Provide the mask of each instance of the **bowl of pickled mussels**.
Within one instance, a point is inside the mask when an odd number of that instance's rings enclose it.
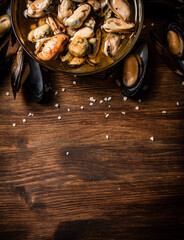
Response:
[[[131,50],[134,46],[138,39],[143,25],[143,5],[142,0],[53,0],[37,0],[33,1],[27,0],[12,0],[12,19],[14,31],[20,43],[28,54],[41,65],[51,70],[70,73],[80,75],[87,75],[103,71],[113,66],[123,59]]]

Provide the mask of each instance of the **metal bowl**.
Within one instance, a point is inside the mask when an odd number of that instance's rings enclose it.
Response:
[[[84,65],[78,68],[70,68],[67,64],[63,64],[59,59],[54,61],[44,62],[39,59],[35,56],[33,47],[30,43],[26,41],[27,36],[29,29],[26,24],[27,24],[28,19],[25,19],[23,13],[26,8],[26,1],[12,0],[11,3],[11,11],[13,27],[16,36],[20,43],[23,47],[26,52],[35,60],[45,67],[51,70],[63,72],[68,73],[75,74],[79,76],[94,74],[106,70],[116,64],[121,60],[128,54],[135,44],[139,37],[142,28],[144,16],[144,9],[142,0],[129,0],[131,6],[135,6],[133,10],[135,19],[132,20],[135,22],[135,32],[131,34],[129,38],[126,38],[120,48],[116,56],[112,58],[107,61],[107,58],[102,59],[99,65],[93,67],[87,64]]]

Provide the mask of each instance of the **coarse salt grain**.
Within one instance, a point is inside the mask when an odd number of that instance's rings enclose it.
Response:
[[[182,81],[182,86],[184,86],[184,81]]]
[[[6,92],[6,96],[9,96],[11,94],[8,92]]]
[[[125,115],[127,113],[125,112],[120,112]]]
[[[166,111],[162,111],[163,114],[166,114],[168,112]]]
[[[55,95],[58,95],[58,91],[57,92],[56,90]]]
[[[29,113],[28,116],[31,117],[29,116],[34,116],[34,114],[33,113]]]
[[[108,97],[108,99],[106,100],[111,101],[112,99],[112,97]]]
[[[107,106],[110,108],[111,106],[112,105]]]
[[[109,139],[109,137],[110,136],[106,135],[106,139]]]
[[[108,101],[108,98],[106,97],[105,96],[104,101]]]
[[[62,117],[60,116],[58,116],[58,120],[61,120]]]
[[[103,102],[103,100],[100,100],[99,103],[102,104]]]
[[[70,155],[69,154],[69,152],[66,152],[66,156]]]
[[[92,106],[93,104],[93,102],[89,102],[91,103],[88,105]]]
[[[138,110],[141,108],[138,106],[136,106],[135,109]]]
[[[73,81],[73,85],[76,85],[77,84],[76,81]]]
[[[154,23],[151,23],[151,26],[154,26]]]
[[[106,114],[105,112],[105,116],[106,118],[109,117],[110,114]]]
[[[67,90],[64,88],[62,88],[62,92],[65,92]]]
[[[78,76],[76,75],[72,75],[76,78]]]
[[[122,98],[124,99],[122,100],[127,101],[128,98],[126,96]]]
[[[56,109],[57,108],[61,106],[59,104],[55,104]]]
[[[92,97],[90,97],[90,101],[95,102],[97,102],[95,101],[97,100]]]
[[[81,107],[82,111],[84,108],[82,105]]]
[[[137,101],[140,103],[143,101],[140,99]]]
[[[71,111],[68,107],[67,111],[70,112]]]
[[[181,104],[178,102],[176,102],[176,105],[179,106]]]
[[[13,123],[12,126],[15,127],[16,125],[16,123]]]
[[[25,123],[28,121],[25,119],[22,120],[24,124]]]
[[[153,136],[149,138],[151,139],[149,140],[154,141],[155,140]]]

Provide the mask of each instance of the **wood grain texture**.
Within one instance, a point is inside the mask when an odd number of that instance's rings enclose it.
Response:
[[[39,104],[32,101],[23,87],[14,102],[9,77],[0,81],[0,227],[0,240],[20,240],[24,239],[33,240],[41,239],[46,240],[77,240],[81,239],[100,240],[139,239],[184,240],[184,92],[183,79],[170,71],[155,50],[149,37],[148,31],[152,29],[160,35],[166,20],[165,16],[145,14],[145,21],[141,36],[147,39],[149,43],[149,66],[147,78],[148,91],[144,91],[139,98],[124,101],[114,76],[105,81],[103,72],[94,76],[80,78],[65,74],[47,71],[46,84],[52,87],[45,95],[43,103]],[[98,102],[106,97],[112,97],[112,101],[100,103]],[[97,101],[91,107],[89,97],[94,97]],[[29,112],[34,113],[32,117],[28,117]],[[109,117],[105,118],[105,113],[109,113]],[[57,102],[61,107],[54,107]],[[10,96],[6,96],[6,92],[10,92]],[[155,140],[150,142],[152,135]],[[67,90],[62,93],[62,87]],[[56,97],[55,91],[60,92]],[[164,115],[161,111],[168,111]],[[78,82],[75,86],[72,81]],[[11,126],[16,122],[16,127]],[[141,98],[141,103],[137,102]],[[140,109],[136,110],[137,105]],[[62,119],[58,120],[59,115]],[[27,122],[23,123],[24,118]]]

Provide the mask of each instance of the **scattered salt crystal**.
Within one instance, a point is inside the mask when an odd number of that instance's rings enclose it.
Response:
[[[149,140],[154,141],[155,140],[153,136],[149,138],[151,139]]]
[[[106,135],[106,139],[109,139],[109,137],[110,136]]]
[[[70,155],[69,154],[69,152],[66,152],[66,156]]]
[[[11,94],[8,92],[6,92],[6,96],[9,96]]]
[[[184,81],[182,81],[182,86],[184,86]]]
[[[146,26],[147,25],[143,25],[142,29],[143,27],[143,30]]]
[[[166,111],[162,111],[163,114],[166,114],[168,112]]]
[[[68,107],[67,111],[70,112],[71,111]]]
[[[99,103],[102,104],[103,102],[103,100],[100,100]]]
[[[58,116],[58,120],[61,120],[62,117],[60,116]]]
[[[94,103],[90,102],[90,106],[94,105],[92,104]]]
[[[25,123],[28,121],[25,119],[22,120],[24,124]]]
[[[140,99],[137,101],[140,103],[143,101]]]
[[[34,114],[33,113],[29,113],[28,116],[31,117],[29,116],[34,116]]]
[[[151,23],[151,26],[154,26],[154,23]]]
[[[109,117],[110,114],[106,114],[105,112],[105,116],[106,118]]]
[[[55,95],[58,95],[58,91],[57,92],[56,90]]]
[[[118,189],[119,190],[121,190],[119,186]]]
[[[136,106],[135,109],[138,110],[141,108],[138,106]]]
[[[125,96],[123,98],[124,101],[127,101],[128,98]]]
[[[12,126],[15,127],[16,127],[16,123],[13,123]]]
[[[90,101],[95,102],[97,102],[95,101],[97,100],[92,97],[90,97]]]
[[[176,102],[176,105],[179,106],[181,104],[178,102]]]
[[[62,88],[62,92],[65,92],[67,90],[64,88]]]
[[[61,106],[59,104],[55,104],[56,109],[57,108]]]
[[[107,106],[110,108],[111,106],[112,105]]]
[[[78,76],[76,75],[72,75],[76,78]]]
[[[108,99],[106,100],[111,101],[112,99],[112,97],[108,97]]]
[[[108,98],[106,97],[105,96],[104,101],[108,101]]]
[[[76,85],[77,84],[76,81],[73,81],[73,85]]]
[[[82,111],[84,108],[82,105],[81,107]]]
[[[127,113],[125,112],[120,112],[125,115]]]

